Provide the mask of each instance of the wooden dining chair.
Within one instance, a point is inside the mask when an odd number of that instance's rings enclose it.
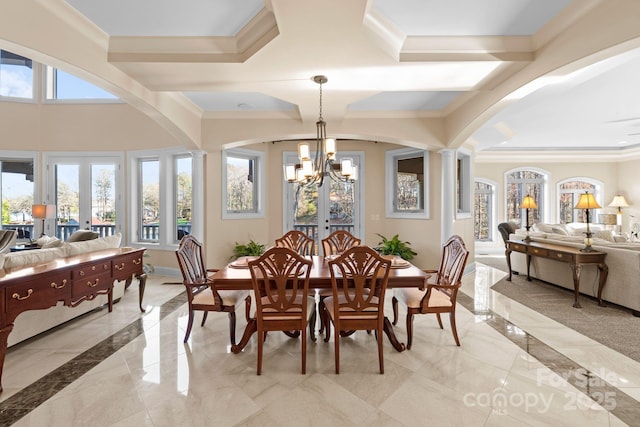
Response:
[[[312,260],[305,258],[289,248],[275,247],[268,250],[259,258],[249,262],[249,266],[256,303],[256,313],[258,344],[257,375],[261,375],[262,367],[264,339],[267,331],[280,331],[284,332],[299,331],[301,338],[302,375],[306,373],[306,329],[315,300],[308,296],[309,282],[309,277],[312,265]]]
[[[248,291],[217,291],[209,276],[218,269],[207,269],[204,264],[202,245],[193,235],[186,235],[181,240],[176,253],[187,295],[189,314],[187,328],[184,340],[185,344],[189,339],[196,309],[204,312],[201,326],[204,326],[209,311],[218,312],[228,312],[230,339],[232,345],[236,344],[235,335],[236,323],[235,310],[241,306],[245,305],[245,315],[248,322],[251,303],[251,299]]]
[[[275,246],[288,248],[293,250],[302,256],[310,256],[314,254],[315,244],[314,240],[306,235],[306,234],[298,230],[290,230],[281,237],[275,240]]]
[[[367,246],[356,246],[346,250],[337,258],[328,262],[330,271],[333,295],[325,299],[325,305],[334,328],[335,373],[340,374],[340,331],[375,330],[378,347],[378,353],[380,374],[384,373],[383,347],[384,301],[391,265],[391,261],[382,257],[374,250]]]
[[[337,230],[321,241],[323,250],[323,257],[340,255],[346,250],[354,246],[360,245],[361,240],[345,230]],[[329,289],[318,290],[319,301],[318,302],[318,310],[320,322],[319,329],[319,333],[322,334],[329,321],[327,312],[324,303],[325,298],[332,295],[332,291]],[[330,338],[328,332],[325,337],[325,342],[328,342]]]
[[[443,246],[441,260],[438,270],[423,270],[431,275],[426,280],[426,287],[422,290],[418,288],[394,288],[392,302],[394,317],[392,325],[396,325],[398,317],[398,303],[405,305],[407,310],[406,324],[407,332],[407,349],[411,349],[413,333],[413,315],[418,314],[424,314],[435,313],[441,330],[443,327],[441,319],[441,313],[449,313],[451,328],[456,345],[460,346],[456,326],[455,317],[457,294],[462,282],[462,278],[469,253],[461,237],[454,234]]]

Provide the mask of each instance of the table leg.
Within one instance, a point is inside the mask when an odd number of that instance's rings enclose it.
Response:
[[[573,307],[576,308],[582,308],[580,303],[579,302],[579,293],[580,283],[579,285],[580,278],[580,274],[581,266],[578,264],[571,264],[572,274],[573,272],[574,292],[574,302]]]
[[[526,255],[527,269],[527,281],[532,281],[531,277],[530,276],[530,267],[532,256],[528,254]]]
[[[608,267],[604,262],[598,264],[598,268],[600,271],[600,277],[598,291],[597,295],[598,301],[599,306],[605,306],[605,305],[602,300],[602,291],[606,282],[608,275]]]
[[[507,248],[505,251],[505,255],[508,267],[509,275],[507,279],[505,280],[510,281],[512,280],[512,279],[511,258],[510,260],[511,251],[512,253],[511,249]]]
[[[395,335],[392,324],[385,315],[383,329],[394,348],[399,352],[403,352],[406,348],[405,344],[398,341],[397,337]]]
[[[237,354],[241,352],[246,346],[254,333],[257,332],[257,320],[254,318],[249,320],[247,324],[240,342],[236,345],[232,345],[231,349],[232,353]]]

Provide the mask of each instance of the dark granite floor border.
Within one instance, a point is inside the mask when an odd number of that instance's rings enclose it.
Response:
[[[473,298],[459,292],[457,301],[464,307],[558,375],[559,375],[595,402],[599,403],[621,420],[631,426],[640,426],[640,405],[637,401],[613,385],[601,379],[597,381],[588,381],[597,377],[591,372],[524,331],[512,323],[490,310],[476,310]],[[0,426],[9,426],[16,422],[101,362],[137,337],[144,333],[143,319],[140,318],[30,385],[4,401],[0,403]],[[160,306],[160,321],[186,303],[186,293],[181,293]],[[603,395],[613,399],[603,403]],[[615,404],[614,408],[607,408],[606,402]]]

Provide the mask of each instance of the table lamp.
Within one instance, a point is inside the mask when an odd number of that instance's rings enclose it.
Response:
[[[529,232],[530,234],[529,211],[531,209],[539,209],[533,197],[527,194],[522,201],[521,205],[518,208],[526,210],[526,234],[525,241],[530,241],[530,237]]]
[[[618,231],[621,232],[622,230],[622,215],[621,208],[629,206],[624,196],[616,195],[612,201],[608,206],[617,208],[617,212],[616,214]]]
[[[575,207],[577,209],[585,209],[586,218],[587,230],[585,234],[586,236],[584,240],[585,246],[584,248],[580,249],[580,251],[585,252],[590,252],[595,250],[591,247],[592,241],[592,234],[590,231],[589,222],[590,224],[589,215],[589,209],[597,209],[601,207],[595,199],[594,195],[587,192],[580,195],[580,198],[578,202]]]
[[[32,218],[37,219],[42,219],[42,233],[40,237],[45,235],[45,219],[51,219],[56,217],[56,205],[34,204],[32,206]]]

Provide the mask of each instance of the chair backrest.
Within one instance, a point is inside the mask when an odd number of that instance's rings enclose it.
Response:
[[[360,245],[361,240],[345,230],[336,230],[325,239],[322,240],[323,256],[331,255],[339,255],[351,247]]]
[[[276,247],[282,247],[291,249],[299,254],[304,256],[314,255],[314,248],[315,244],[314,240],[309,237],[304,233],[298,230],[290,230],[281,237],[275,240]]]
[[[18,233],[14,230],[0,230],[0,253],[4,253],[9,252],[11,247],[16,245],[17,237]]]
[[[440,290],[449,294],[449,295],[460,286],[469,253],[461,237],[457,235],[453,235],[443,246],[441,260],[436,279],[436,284],[443,285],[452,286],[452,289],[448,290],[438,289]]]
[[[338,317],[345,320],[356,320],[374,319],[382,321],[384,316],[384,300],[391,264],[391,260],[384,258],[371,248],[367,246],[355,246],[348,249],[336,259],[328,262],[331,276],[334,304],[337,304]],[[337,323],[336,330],[340,330]]]
[[[515,232],[517,227],[516,223],[510,222],[505,222],[498,224],[498,226],[497,227],[502,237],[503,241],[506,246],[506,242],[509,238],[509,235]]]
[[[186,235],[180,242],[178,249],[176,250],[176,254],[184,282],[189,284],[206,283],[207,281],[207,276],[206,269],[203,258],[202,244],[192,235]]]
[[[263,320],[283,320],[299,318],[306,319],[307,315],[307,303],[309,283],[309,277],[312,265],[312,260],[305,258],[290,248],[274,247],[265,252],[262,256],[248,263],[255,295],[257,317],[259,322]]]

